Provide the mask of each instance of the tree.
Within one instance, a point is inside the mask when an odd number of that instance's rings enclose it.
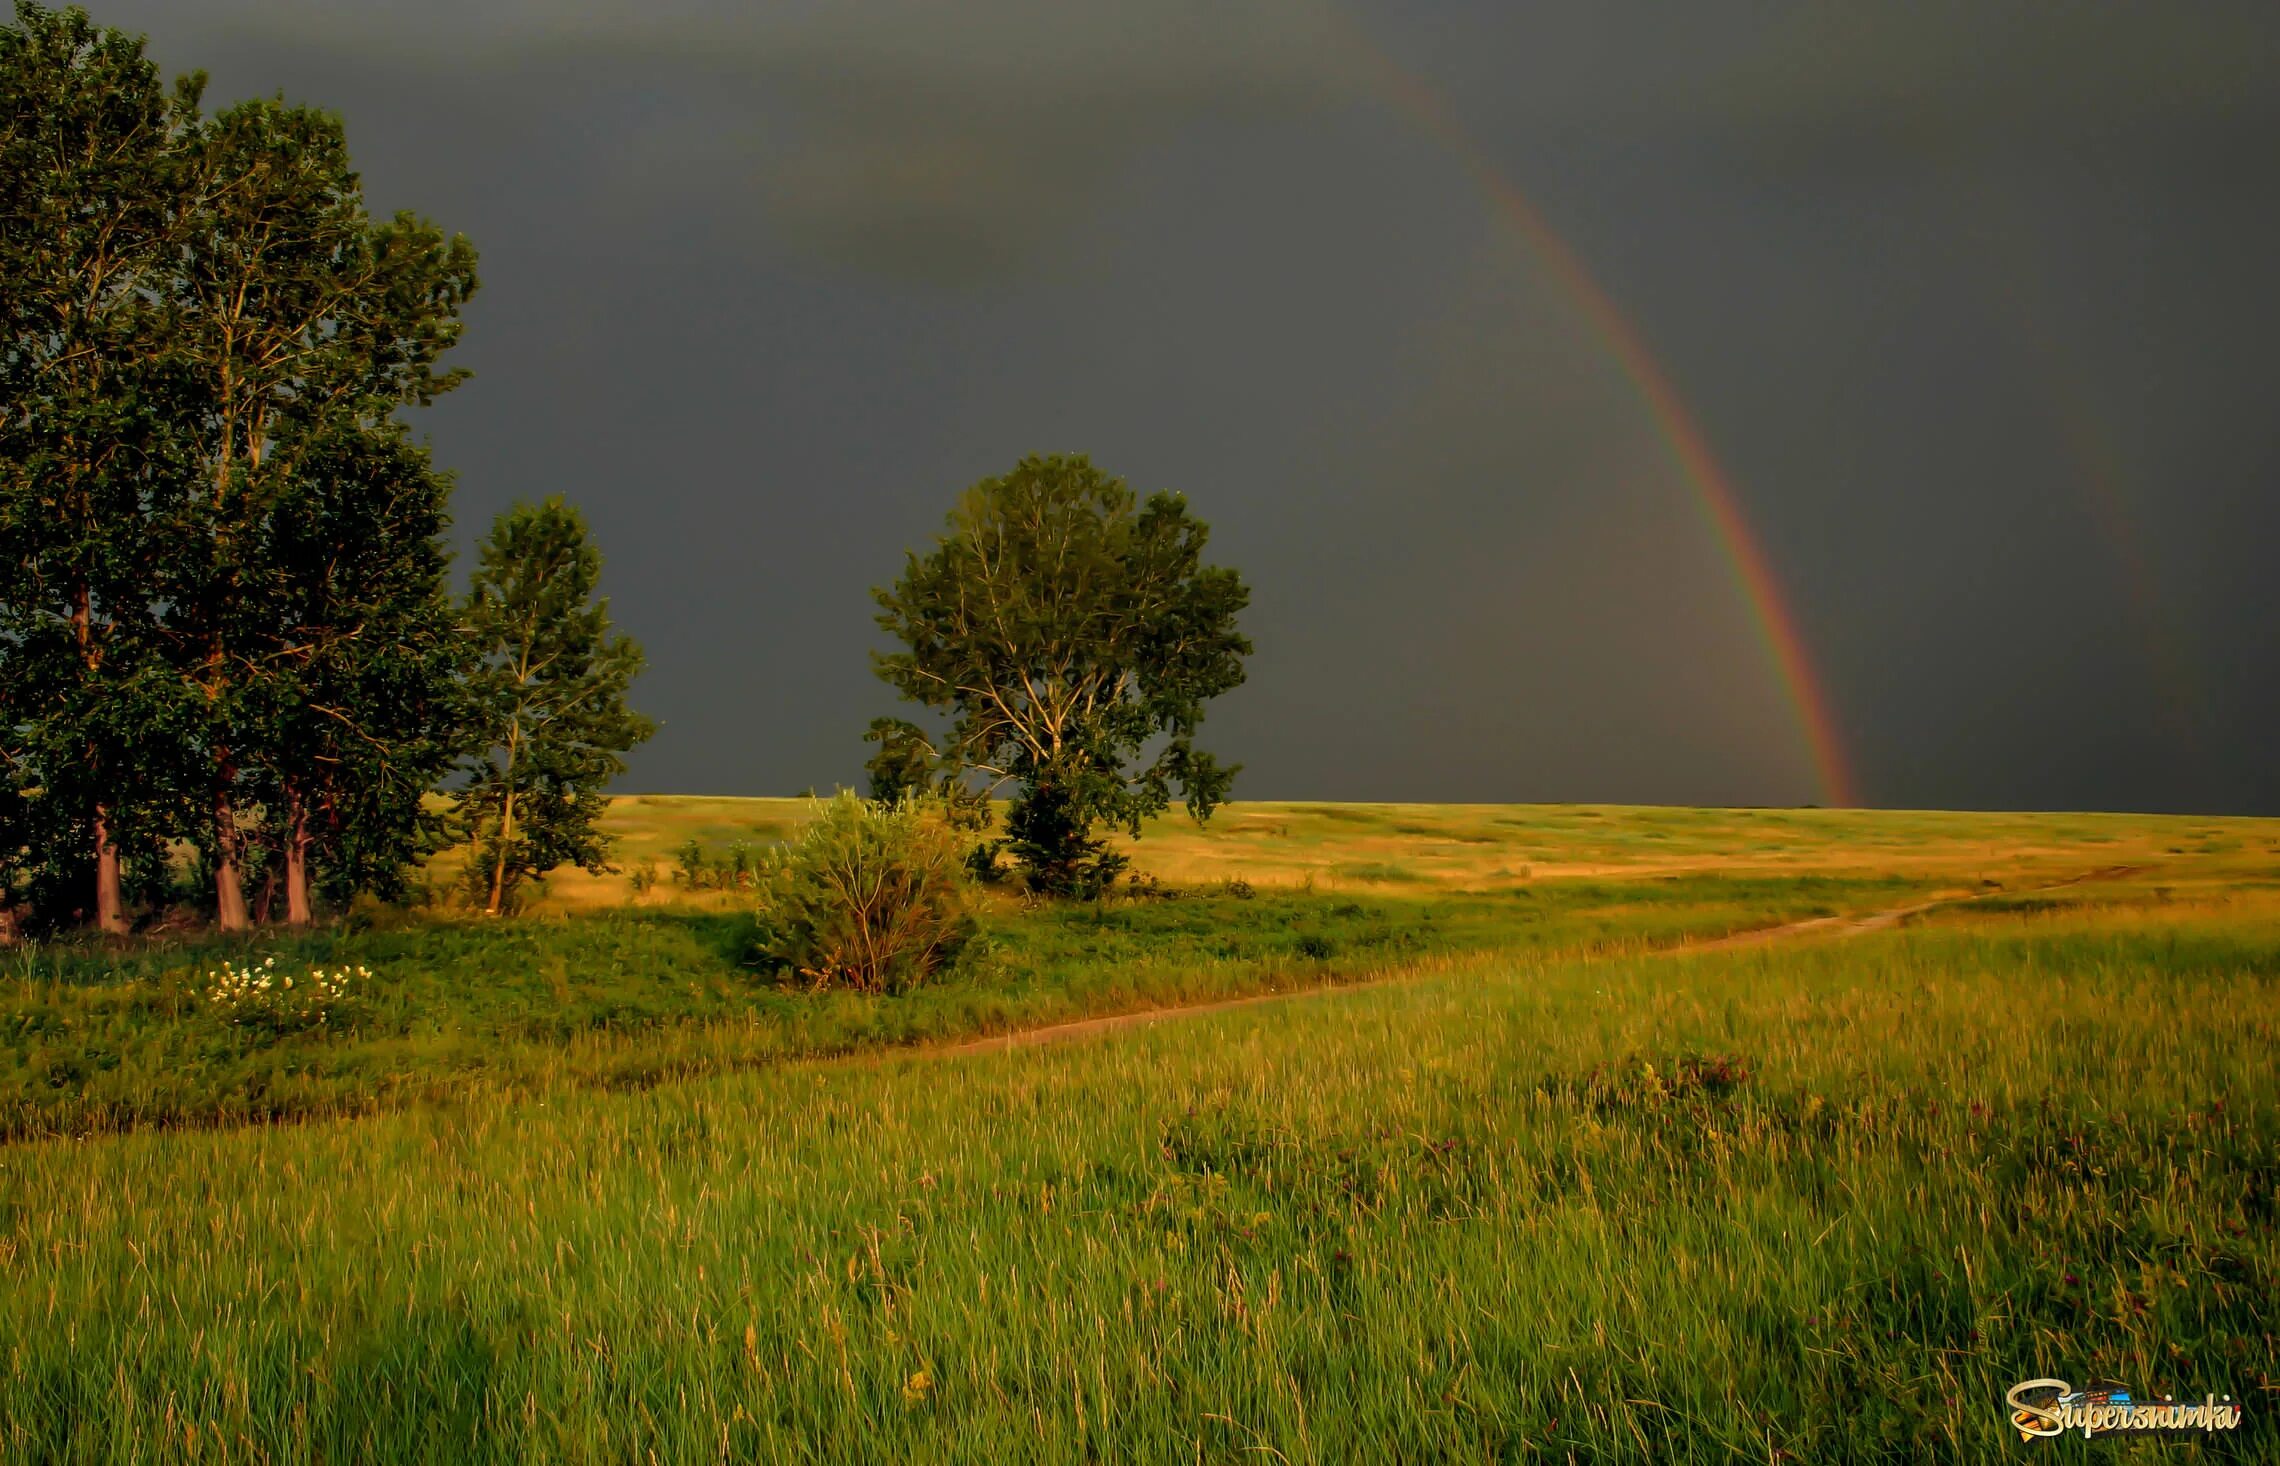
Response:
[[[519,505],[499,518],[481,548],[464,617],[472,666],[467,675],[466,712],[476,747],[459,805],[474,837],[469,878],[492,916],[511,908],[521,883],[569,863],[596,872],[607,868],[609,841],[596,824],[605,807],[603,790],[625,767],[622,755],[655,733],[655,723],[628,708],[624,695],[645,660],[636,642],[611,632],[606,600],[594,600],[601,564],[581,515],[556,496],[537,506]]]
[[[946,792],[1018,789],[1008,814],[1009,845],[1036,889],[1057,894],[1096,892],[1111,883],[1125,862],[1091,832],[1105,822],[1137,836],[1142,820],[1167,808],[1175,785],[1199,823],[1225,798],[1235,770],[1194,745],[1206,701],[1240,684],[1250,644],[1235,628],[1249,593],[1236,572],[1201,562],[1209,531],[1175,494],[1157,493],[1144,502],[1081,456],[1031,456],[1004,477],[983,480],[965,492],[929,555],[911,554],[897,583],[874,591],[880,623],[905,649],[874,657],[877,673],[906,698],[948,718],[939,740],[888,719],[872,778],[907,776],[915,749],[940,748],[933,775]]]
[[[309,924],[313,883],[344,899],[363,889],[393,896],[402,890],[405,870],[439,833],[422,800],[456,758],[457,683],[462,646],[444,580],[449,557],[441,541],[450,484],[400,426],[393,423],[338,432],[305,455],[263,522],[253,560],[263,575],[251,592],[264,611],[247,644],[260,673],[245,699],[261,770],[253,782],[278,852],[289,924]]]
[[[157,886],[167,843],[190,834],[206,854],[224,930],[248,924],[241,868],[252,839],[272,858],[294,919],[307,920],[312,855],[336,890],[392,883],[420,824],[419,794],[440,761],[435,698],[454,644],[439,541],[445,484],[405,439],[397,414],[455,386],[465,374],[437,369],[475,284],[472,248],[412,215],[370,220],[337,116],[268,99],[201,115],[199,76],[164,91],[139,38],[21,0],[0,32],[0,736],[19,847],[7,861],[47,913],[90,912],[105,931],[125,930],[123,879]]]
[[[293,695],[266,682],[300,675],[307,659],[263,654],[292,605],[291,577],[263,558],[275,547],[265,532],[307,479],[309,461],[365,434],[385,437],[399,408],[427,404],[465,378],[435,365],[459,337],[459,311],[476,286],[472,247],[408,213],[378,225],[368,219],[339,118],[318,109],[259,99],[231,107],[189,130],[181,167],[189,224],[172,284],[170,357],[187,393],[199,483],[171,532],[180,581],[169,601],[180,674],[202,712],[200,757],[207,823],[202,843],[215,878],[219,926],[230,931],[249,924],[241,871],[245,842],[242,805],[266,783],[291,800],[311,775],[265,767],[265,760],[306,761],[274,715]],[[305,810],[288,814],[288,851],[305,849]]]
[[[43,843],[32,860],[48,893],[87,882],[78,902],[105,932],[124,932],[121,844],[160,822],[169,781],[162,767],[183,712],[164,672],[155,616],[167,593],[153,527],[171,509],[180,483],[165,361],[165,283],[181,243],[180,139],[195,114],[203,78],[188,78],[169,94],[136,36],[94,25],[81,10],[54,11],[18,0],[14,25],[0,29],[0,733]]]

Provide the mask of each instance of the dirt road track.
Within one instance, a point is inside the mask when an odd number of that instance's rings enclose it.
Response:
[[[1872,912],[1818,917],[1711,938],[1689,940],[1653,950],[1649,955],[1667,955],[1747,947],[1810,936],[1844,937],[1896,927],[1907,919],[1939,908],[1967,906],[1986,897],[2040,894],[2096,880],[2117,879],[2139,872],[2143,867],[2115,866],[2099,868],[2036,887],[1942,897]],[[1164,1021],[1341,992],[1409,979],[1418,971],[1414,966],[1383,976],[1203,1003],[1160,1007],[1023,1030],[926,1050],[932,1056],[963,1055],[1063,1042]]]

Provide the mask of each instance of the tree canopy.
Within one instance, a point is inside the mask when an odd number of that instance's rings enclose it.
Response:
[[[1167,808],[1175,790],[1199,822],[1226,796],[1237,768],[1220,764],[1195,741],[1208,701],[1240,684],[1250,644],[1235,627],[1249,592],[1234,570],[1203,563],[1209,530],[1176,494],[1158,492],[1144,501],[1082,456],[1033,456],[965,491],[931,552],[909,555],[901,578],[876,592],[880,624],[903,648],[875,656],[876,672],[904,697],[940,715],[946,724],[934,735],[907,721],[885,719],[874,725],[873,785],[907,787],[924,772],[947,791],[986,795],[1013,787],[1006,842],[1038,889],[1061,893],[1096,891],[1112,881],[1124,862],[1092,833],[1103,822],[1137,836],[1142,820]]]

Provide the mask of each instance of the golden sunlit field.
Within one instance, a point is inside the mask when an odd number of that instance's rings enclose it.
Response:
[[[807,815],[804,801],[625,797],[612,808],[620,872],[558,877],[526,918],[489,922],[442,904],[292,940],[17,949],[0,968],[9,1068],[0,1081],[0,1461],[1434,1460],[2005,1461],[2084,1448],[2019,1438],[2003,1392],[2032,1377],[2245,1401],[2244,1426],[2219,1438],[2092,1445],[2119,1458],[2280,1459],[2280,1241],[2280,821],[2188,817],[1237,803],[1202,828],[1164,820],[1132,848],[1138,881],[1099,904],[988,898],[983,952],[941,981],[896,998],[778,987],[745,966],[736,850],[781,838]],[[254,1032],[215,1020],[197,974],[227,959],[363,969],[327,1027]]]
[[[1240,802],[1224,806],[1201,828],[1178,812],[1151,821],[1129,849],[1137,872],[1181,885],[1242,879],[1255,886],[1306,887],[1322,892],[1406,889],[1495,890],[1542,880],[1705,873],[1891,875],[1975,885],[1984,879],[2013,884],[2116,865],[2159,867],[2172,886],[2273,873],[2280,821],[2194,816],[2008,814],[1974,812]],[[615,798],[605,825],[618,839],[617,872],[600,876],[567,870],[549,878],[545,908],[584,911],[635,901],[631,875],[647,868],[662,879],[642,900],[665,904],[676,852],[692,840],[718,857],[742,841],[755,846],[781,840],[808,818],[812,800],[632,795]]]

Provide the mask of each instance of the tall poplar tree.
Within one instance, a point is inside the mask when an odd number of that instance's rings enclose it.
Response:
[[[308,925],[317,886],[342,899],[364,890],[390,896],[401,890],[405,869],[439,833],[422,802],[456,757],[458,675],[464,650],[445,582],[449,556],[442,542],[450,483],[398,424],[385,424],[338,433],[305,453],[261,526],[252,596],[264,610],[248,638],[251,660],[260,670],[242,699],[247,736],[259,763],[247,786],[257,794],[280,866],[288,924]]]
[[[191,220],[175,295],[171,350],[193,394],[198,493],[189,499],[177,534],[183,583],[169,613],[178,662],[201,710],[201,801],[208,815],[202,842],[215,879],[218,925],[241,930],[250,920],[243,886],[244,802],[265,783],[291,792],[308,788],[310,760],[273,716],[285,696],[267,682],[296,675],[297,659],[263,654],[293,607],[263,531],[306,479],[311,459],[360,434],[383,434],[397,409],[428,403],[465,377],[435,365],[459,335],[458,311],[476,286],[472,247],[408,213],[377,225],[368,219],[339,118],[317,109],[263,99],[233,106],[193,129],[184,165]],[[305,809],[286,812],[289,872],[306,856]]]
[[[459,805],[475,841],[468,872],[469,886],[492,916],[512,908],[522,883],[568,863],[598,871],[606,868],[610,841],[598,827],[607,784],[625,769],[623,754],[655,733],[655,723],[627,707],[626,692],[645,660],[636,642],[611,632],[606,600],[596,598],[601,563],[582,516],[556,496],[539,505],[519,505],[500,517],[480,549],[465,616],[471,662],[465,705],[473,754]]]
[[[166,363],[165,285],[182,237],[179,139],[196,115],[201,76],[166,90],[139,37],[94,25],[81,10],[54,11],[19,0],[12,25],[0,28],[0,733],[9,747],[19,837],[37,845],[28,863],[87,892],[76,904],[105,932],[124,932],[121,857],[131,827],[151,841],[171,787],[167,748],[183,720],[155,631],[156,608],[168,593],[154,525],[173,509],[179,482],[178,404]]]

